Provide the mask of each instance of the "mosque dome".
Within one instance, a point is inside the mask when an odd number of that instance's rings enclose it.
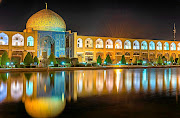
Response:
[[[30,29],[32,28],[33,30],[48,31],[57,31],[61,32],[62,31],[66,31],[66,25],[64,20],[63,19],[63,18],[53,11],[48,9],[44,9],[40,11],[31,16],[28,20],[26,24],[26,29]]]

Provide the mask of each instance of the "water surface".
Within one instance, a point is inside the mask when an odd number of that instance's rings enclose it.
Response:
[[[90,118],[95,117],[138,117],[142,118],[146,117],[150,118],[155,117],[180,117],[180,104],[179,100],[180,88],[180,68],[165,68],[161,69],[157,68],[158,69],[125,69],[103,70],[90,70],[68,71],[46,72],[20,73],[0,73],[0,118],[3,117],[63,117],[67,118],[72,117],[86,117]]]

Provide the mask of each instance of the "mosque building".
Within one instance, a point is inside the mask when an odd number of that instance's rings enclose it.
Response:
[[[23,32],[11,31],[0,31],[0,55],[2,55],[4,51],[7,51],[9,58],[17,58],[22,62],[26,55],[29,51],[33,57],[36,56],[41,60],[46,59],[50,56],[51,52],[53,52],[56,58],[63,57],[74,58],[78,58],[79,62],[89,62],[96,61],[99,54],[104,61],[105,57],[109,54],[114,63],[119,62],[123,54],[127,60],[131,59],[135,56],[140,59],[147,60],[152,60],[160,56],[165,56],[168,60],[171,56],[174,58],[178,58],[180,55],[180,41],[153,40],[147,39],[139,39],[119,38],[105,37],[87,36],[83,36],[79,35],[75,32],[67,31],[66,28],[66,24],[62,17],[56,13],[46,7],[46,9],[41,10],[33,15],[29,18],[26,24],[26,28]]]

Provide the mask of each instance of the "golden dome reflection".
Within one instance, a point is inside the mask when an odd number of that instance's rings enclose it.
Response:
[[[45,97],[45,98],[29,99],[26,98],[25,103],[25,108],[28,114],[32,117],[55,117],[59,115],[64,109],[66,104],[66,100],[62,99],[58,97]]]
[[[30,29],[32,28],[33,30],[48,31],[66,31],[66,25],[64,20],[63,19],[63,18],[53,11],[48,9],[44,9],[40,11],[31,16],[28,20],[26,24],[26,29]]]

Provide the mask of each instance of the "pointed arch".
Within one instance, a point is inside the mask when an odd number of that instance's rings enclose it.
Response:
[[[24,46],[24,37],[20,34],[15,34],[12,38],[12,46]]]
[[[162,43],[159,41],[156,46],[156,50],[162,50]]]
[[[8,45],[9,39],[8,35],[2,32],[1,34],[0,32],[0,45]]]
[[[178,43],[177,46],[177,50],[180,51],[180,43]]]
[[[83,42],[81,38],[80,37],[77,41],[77,46],[78,48],[82,48],[83,46]]]
[[[122,49],[122,41],[118,39],[117,41],[116,39],[115,45],[115,49]]]
[[[99,39],[96,40],[96,48],[103,48],[103,40],[99,38]]]
[[[165,42],[164,45],[164,50],[169,50],[169,43]]]
[[[34,46],[34,38],[31,36],[30,35],[27,39],[27,46]]]
[[[131,49],[131,42],[128,40],[127,39],[124,43],[124,49]]]
[[[113,41],[110,39],[108,39],[105,44],[106,44],[106,48],[108,49],[112,49],[113,47]]]
[[[140,48],[139,43],[136,39],[133,43],[133,49],[139,50],[138,49]]]
[[[176,45],[173,41],[171,44],[171,50],[176,50]]]
[[[147,50],[148,48],[147,42],[146,41],[142,41],[141,46],[142,51],[143,50]]]
[[[149,44],[149,50],[155,50],[155,44],[152,40]]]
[[[88,48],[92,48],[93,46],[93,40],[91,38],[87,38],[85,41],[85,47]]]

